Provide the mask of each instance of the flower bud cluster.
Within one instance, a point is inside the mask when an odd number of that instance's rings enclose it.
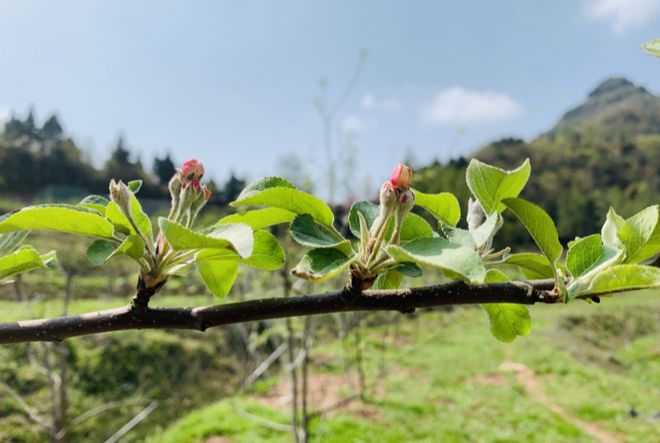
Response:
[[[169,218],[179,222],[183,222],[190,227],[199,211],[211,197],[211,191],[204,185],[200,183],[204,173],[204,169],[203,164],[193,159],[187,161],[179,168],[171,179],[168,185],[172,200],[172,206]]]

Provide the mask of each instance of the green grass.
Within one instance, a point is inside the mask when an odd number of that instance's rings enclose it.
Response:
[[[506,346],[490,337],[485,314],[478,309],[466,308],[449,313],[430,312],[400,323],[399,338],[393,344],[391,327],[384,358],[387,370],[378,380],[378,387],[365,404],[357,402],[333,415],[313,421],[311,442],[555,442],[559,441],[586,442],[596,441],[578,426],[554,412],[535,395],[529,393],[513,373],[499,371],[498,366],[506,360],[525,364],[534,371],[538,386],[551,402],[563,409],[568,416],[596,426],[629,442],[653,441],[657,436],[657,400],[660,396],[660,293],[650,292],[604,300],[600,305],[577,303],[566,306],[532,306],[533,329],[531,335]],[[285,425],[288,421],[287,407],[275,410],[257,402],[259,393],[235,398],[190,413],[161,434],[153,436],[148,442],[191,443],[212,436],[227,436],[231,442],[286,442],[292,439],[287,432],[274,430],[258,423],[254,415]],[[363,340],[369,381],[375,381],[382,357],[378,349],[386,326],[365,328]],[[340,343],[335,341],[317,345],[313,352],[324,361],[314,366],[315,373],[341,374]],[[631,406],[639,412],[639,418],[628,417]],[[351,392],[345,386],[340,392]]]

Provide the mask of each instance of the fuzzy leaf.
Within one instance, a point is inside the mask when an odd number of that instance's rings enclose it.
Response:
[[[595,276],[586,290],[580,292],[577,296],[590,295],[606,295],[613,292],[628,291],[653,288],[660,288],[660,268],[649,266],[630,264],[612,266],[599,273]]]
[[[396,261],[412,261],[422,264],[431,266],[450,271],[460,276],[469,281],[478,283],[482,282],[486,274],[486,270],[480,257],[472,248],[462,246],[441,238],[427,238],[413,241],[402,246],[394,245],[388,246],[387,251]]]
[[[618,236],[618,232],[626,221],[621,216],[616,213],[614,209],[610,207],[604,224],[601,230],[602,243],[607,246],[622,247],[622,243]]]
[[[130,203],[131,214],[138,228],[145,236],[148,240],[153,241],[153,230],[151,221],[147,215],[143,210],[139,201],[134,194],[131,194]],[[105,215],[114,225],[123,227],[122,232],[127,232],[130,234],[138,234],[116,203],[110,200],[106,208]]]
[[[202,231],[196,232],[185,227],[180,224],[166,218],[162,217],[158,219],[161,231],[170,245],[175,250],[205,249],[209,248],[216,249],[231,248],[243,258],[249,257],[252,253],[254,242],[253,231],[248,225],[235,223],[229,224],[216,225]]]
[[[658,205],[654,205],[646,208],[626,220],[617,234],[623,245],[626,253],[625,263],[638,263],[654,256],[660,253],[660,210]]]
[[[373,284],[372,289],[381,290],[394,289],[398,289],[403,281],[404,275],[398,272],[394,271],[390,271],[378,275],[376,279]]]
[[[48,268],[48,262],[54,260],[55,256],[54,252],[43,255],[39,254],[37,250],[30,246],[22,246],[17,250],[7,255],[0,257],[0,281],[17,274],[25,272],[38,268]]]
[[[78,205],[49,204],[27,207],[0,217],[0,233],[31,230],[46,230],[85,235],[95,237],[112,239],[114,230],[113,225],[96,211]]]
[[[343,252],[337,249],[331,248],[319,248],[308,251],[292,271],[295,276],[308,280],[315,281],[321,281],[326,280],[335,276],[350,265],[354,259],[354,256],[349,257]]]
[[[202,280],[206,286],[216,297],[223,298],[229,293],[238,273],[238,261],[233,259],[225,260],[196,260],[196,266]]]
[[[652,40],[642,45],[641,48],[646,52],[656,57],[660,57],[660,38],[659,38]]]
[[[509,171],[501,169],[473,159],[468,166],[466,173],[466,178],[468,186],[474,196],[478,199],[487,215],[489,215],[496,211],[501,213],[506,207],[501,203],[504,199],[517,197],[525,186],[530,175],[531,169],[530,163],[528,158],[520,167]]]
[[[554,274],[553,268],[547,257],[544,255],[532,253],[520,253],[508,255],[503,261],[503,263],[513,265],[519,267],[522,271],[526,278],[533,279],[553,278]]]
[[[255,230],[283,223],[290,223],[297,214],[287,210],[278,208],[265,208],[261,209],[251,210],[239,213],[232,214],[225,217],[218,221],[217,224],[236,223],[243,223],[249,225]]]
[[[460,221],[461,215],[460,205],[457,198],[452,193],[446,192],[435,194],[429,194],[414,190],[415,196],[415,205],[422,207],[432,214],[439,222],[454,226]]]
[[[309,214],[303,214],[295,217],[290,226],[290,231],[291,235],[296,242],[304,246],[315,248],[329,248],[333,247],[341,250],[346,253],[350,253],[350,242],[325,226],[317,224]]]
[[[101,214],[101,215],[105,216],[106,208],[110,201],[106,198],[98,195],[90,195],[79,201],[78,205],[86,208],[95,210]]]
[[[603,253],[603,247],[600,234],[594,234],[584,238],[578,239],[569,243],[566,259],[566,265],[573,277],[578,277],[582,275],[596,263]]]
[[[252,254],[248,258],[242,259],[233,251],[229,249],[206,249],[201,251],[197,256],[197,260],[222,260],[233,259],[258,269],[272,271],[279,269],[283,264],[285,259],[284,252],[276,238],[268,232],[263,230],[254,231],[254,246]]]
[[[541,207],[520,198],[509,198],[502,201],[506,206],[513,211],[516,216],[526,228],[540,249],[546,256],[553,266],[562,254],[563,248],[559,241],[557,231],[553,221],[550,217]]]
[[[310,214],[314,220],[325,226],[331,227],[334,220],[334,214],[327,204],[318,198],[301,190],[296,189],[294,185],[284,179],[277,177],[265,177],[254,182],[247,186],[240,194],[235,201],[230,204],[234,207],[245,206],[264,206],[283,209],[298,214]]]

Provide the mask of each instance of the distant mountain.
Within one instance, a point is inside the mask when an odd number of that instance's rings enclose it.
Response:
[[[565,113],[551,129],[529,142],[514,138],[507,138],[493,142],[479,149],[473,157],[509,169],[519,165],[526,157],[532,161],[532,176],[523,196],[543,206],[557,221],[560,235],[564,240],[598,231],[609,206],[613,206],[624,215],[629,215],[643,207],[660,201],[660,98],[624,78],[610,78],[599,84],[581,104]],[[437,163],[420,170],[416,177],[416,185],[422,190],[432,191],[449,190],[455,191],[463,203],[470,194],[461,176],[467,164],[466,160],[459,159],[444,165]],[[503,235],[510,241],[515,241],[516,232],[510,230]]]

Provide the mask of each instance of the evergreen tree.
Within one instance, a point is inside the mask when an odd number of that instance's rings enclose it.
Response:
[[[163,184],[167,184],[175,172],[175,167],[174,163],[171,158],[169,153],[162,158],[156,157],[155,156],[152,171],[160,183]]]

